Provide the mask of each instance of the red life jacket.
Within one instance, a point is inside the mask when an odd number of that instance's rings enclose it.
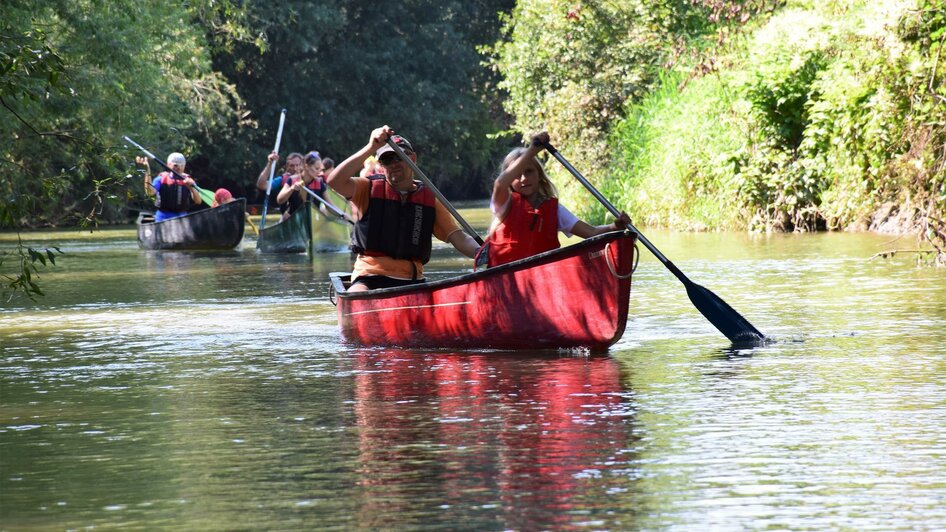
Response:
[[[548,198],[537,208],[533,208],[530,203],[518,193],[512,191],[509,209],[506,216],[489,237],[488,262],[490,267],[496,266],[535,255],[547,251],[559,248],[558,233],[558,198]]]
[[[368,256],[386,256],[398,259],[417,260],[426,264],[430,258],[435,217],[435,198],[432,192],[420,183],[415,181],[417,188],[402,198],[401,194],[388,184],[383,175],[370,176],[370,192],[368,206],[360,220],[356,222],[352,232],[352,251]]]
[[[186,212],[195,204],[189,188],[185,185],[183,180],[177,178],[173,173],[165,171],[158,175],[161,179],[156,200],[156,207],[162,211],[171,212]],[[189,177],[186,173],[183,177]]]
[[[305,203],[310,201],[311,199],[307,193],[302,192],[304,199],[300,198],[299,194],[293,193],[286,202],[280,205],[281,212],[287,211],[291,214],[297,210]],[[316,178],[304,186],[314,192],[320,197],[324,198],[324,193],[327,187],[326,183],[320,178]],[[286,181],[290,187],[301,178],[295,178],[289,177]]]

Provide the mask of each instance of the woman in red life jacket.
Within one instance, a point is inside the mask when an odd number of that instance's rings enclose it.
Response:
[[[174,171],[168,171],[162,172],[151,181],[150,167],[147,158],[141,157],[136,157],[136,162],[145,168],[144,181],[146,195],[155,197],[155,223],[184,215],[193,207],[202,203],[195,181],[185,172],[186,160],[182,153],[176,153],[169,154],[166,165]]]
[[[305,203],[310,201],[310,195],[302,189],[308,189],[324,199],[324,194],[327,187],[324,180],[320,177],[323,171],[323,164],[318,152],[312,151],[305,156],[303,168],[301,174],[284,179],[282,188],[277,196],[277,203],[283,211],[283,219],[287,218]],[[325,213],[325,207],[319,201],[319,208]]]
[[[541,163],[535,157],[550,140],[548,133],[542,132],[533,136],[529,148],[517,148],[508,154],[501,165],[501,172],[495,181],[491,201],[491,207],[494,217],[487,240],[487,245],[480,251],[488,254],[488,265],[493,267],[561,247],[558,240],[558,232],[586,238],[607,232],[623,229],[630,223],[630,219],[625,212],[612,224],[592,226],[580,220],[558,202],[556,189],[547,176]]]

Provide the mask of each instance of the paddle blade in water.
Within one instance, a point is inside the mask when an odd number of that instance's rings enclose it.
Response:
[[[753,344],[762,343],[765,338],[755,327],[717,295],[705,288],[688,280],[685,284],[689,298],[696,308],[722,333],[733,343],[744,344],[749,343]]]

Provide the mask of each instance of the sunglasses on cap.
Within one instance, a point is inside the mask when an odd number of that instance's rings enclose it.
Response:
[[[383,154],[378,160],[379,163],[384,166],[389,166],[396,163],[401,161],[401,158],[396,154],[392,152],[388,152]],[[409,155],[413,153],[412,151],[408,150],[403,150],[405,154]]]

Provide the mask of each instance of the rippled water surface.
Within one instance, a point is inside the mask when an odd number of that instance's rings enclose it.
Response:
[[[869,261],[870,255],[892,246],[886,236],[849,234],[777,235],[647,233],[649,238],[692,279],[717,293],[776,342],[764,347],[737,351],[693,308],[680,283],[645,251],[633,284],[631,316],[624,337],[605,357],[576,353],[511,353],[356,349],[339,344],[335,310],[328,298],[327,272],[349,270],[349,255],[259,256],[250,234],[239,251],[224,253],[139,252],[130,230],[106,230],[89,234],[25,234],[31,245],[58,245],[66,254],[40,276],[47,295],[35,303],[16,298],[0,310],[0,529],[146,528],[203,529],[486,529],[873,530],[946,529],[946,270],[918,267],[910,257]],[[429,267],[432,278],[468,271],[469,262],[440,247]]]

